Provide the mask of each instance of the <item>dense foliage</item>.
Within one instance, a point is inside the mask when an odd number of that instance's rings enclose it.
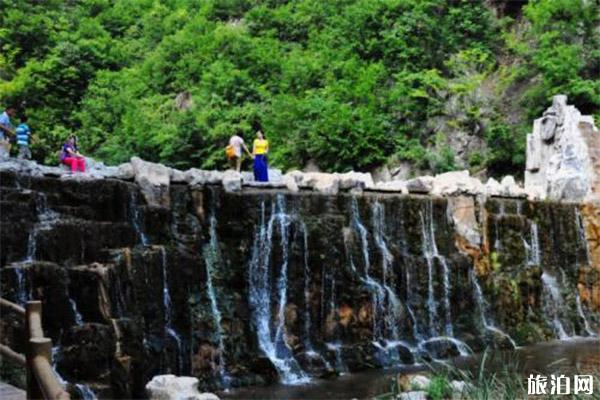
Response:
[[[573,0],[538,0],[506,13],[489,8],[483,1],[457,0],[61,0],[0,0],[0,104],[21,103],[38,138],[33,155],[48,162],[55,158],[58,145],[70,131],[79,135],[84,152],[114,164],[135,155],[183,168],[193,166],[207,168],[224,166],[223,148],[231,134],[239,131],[249,142],[255,130],[262,129],[272,143],[271,163],[283,168],[300,167],[312,158],[325,170],[367,169],[375,166],[407,160],[418,168],[443,171],[465,162],[474,169],[486,167],[493,173],[521,171],[524,161],[524,139],[533,118],[547,106],[552,95],[563,92],[584,112],[597,114],[600,105],[598,11],[595,1]],[[459,156],[451,140],[459,135],[477,138],[482,144],[478,150]],[[175,107],[175,97],[182,92],[190,93],[192,101],[187,107]]]

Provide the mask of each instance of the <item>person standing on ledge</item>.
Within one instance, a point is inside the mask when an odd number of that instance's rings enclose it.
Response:
[[[31,160],[31,152],[29,146],[32,138],[30,129],[26,122],[27,122],[27,118],[24,114],[21,118],[21,122],[15,130],[16,142],[18,149],[18,153],[17,158]]]
[[[269,149],[269,145],[268,140],[266,140],[263,133],[259,130],[256,134],[256,138],[253,143],[253,150],[252,154],[254,159],[254,177],[256,181],[261,182],[268,182],[268,165],[267,156]]]
[[[252,156],[243,139],[243,138],[236,134],[229,139],[229,144],[226,148],[226,152],[231,168],[235,169],[235,171],[240,172],[241,168],[242,158],[242,148],[251,158]]]
[[[17,113],[15,107],[7,107],[5,111],[0,114],[0,159],[4,158],[8,158],[10,155],[10,143],[9,138],[14,135],[14,128],[11,122],[11,118]]]
[[[83,155],[79,153],[77,145],[77,140],[76,136],[72,135],[66,141],[62,148],[60,159],[63,164],[70,166],[72,174],[78,171],[85,172],[85,159]]]

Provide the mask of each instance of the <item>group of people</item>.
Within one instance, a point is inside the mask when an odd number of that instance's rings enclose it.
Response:
[[[253,168],[255,180],[259,182],[268,182],[268,161],[267,157],[269,150],[269,143],[262,132],[259,130],[256,134],[256,138],[254,139],[252,152],[250,152],[242,137],[236,134],[231,137],[229,141],[229,145],[225,148],[226,155],[230,163],[230,166],[239,173],[241,169],[243,150],[247,153],[249,157],[253,159]]]
[[[0,115],[0,159],[9,158],[11,149],[13,143],[18,146],[17,158],[30,160],[32,156],[29,146],[33,141],[33,137],[30,129],[27,123],[27,118],[24,114],[20,116],[20,122],[15,128],[11,119],[16,117],[17,111],[16,107],[7,107]],[[60,160],[62,164],[69,166],[72,172],[85,172],[85,158],[78,150],[76,136],[71,135],[63,145],[60,152]]]
[[[225,149],[226,155],[232,168],[240,172],[242,163],[243,149],[253,161],[254,179],[259,182],[268,182],[268,161],[269,143],[264,134],[259,129],[253,142],[252,152],[250,152],[242,137],[236,134],[231,137],[228,145]],[[18,110],[14,107],[7,107],[0,115],[0,160],[9,157],[12,144],[16,144],[18,148],[17,159],[31,159],[31,152],[29,146],[33,139],[32,133],[27,123],[27,118],[24,114],[20,116],[20,122],[15,128],[11,119],[16,116]],[[60,163],[69,166],[72,173],[79,172],[85,172],[85,158],[79,151],[77,144],[77,139],[76,135],[71,135],[63,145],[60,151]]]
[[[27,122],[26,116],[21,116],[19,125],[15,128],[11,120],[17,112],[15,107],[9,107],[0,114],[0,158],[4,158],[9,157],[12,144],[11,142],[16,143],[18,150],[17,158],[22,159],[31,159],[31,152],[29,148],[29,144],[31,139],[31,132]]]

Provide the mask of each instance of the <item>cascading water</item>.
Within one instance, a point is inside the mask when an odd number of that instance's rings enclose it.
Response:
[[[77,384],[75,385],[79,392],[83,400],[96,400],[97,398],[96,394],[95,394],[89,386],[84,384]]]
[[[163,283],[163,300],[165,333],[174,340],[177,346],[178,352],[177,356],[179,373],[182,373],[183,369],[183,346],[181,337],[178,334],[172,324],[172,306],[169,285],[167,266],[167,254],[165,248],[161,246],[159,249],[161,257],[161,263]]]
[[[591,260],[589,245],[586,237],[586,233],[583,218],[579,210],[580,209],[575,208],[575,215],[577,231],[577,243],[578,247],[583,247],[585,255],[585,262],[589,264],[590,258]]]
[[[570,338],[566,332],[564,326],[561,322],[559,312],[564,306],[564,302],[555,277],[544,271],[541,277],[543,283],[544,291],[546,295],[546,300],[543,307],[545,312],[552,320],[552,325],[558,338],[562,340]]]
[[[285,337],[285,307],[287,300],[287,272],[289,252],[289,230],[292,224],[292,217],[285,212],[283,195],[278,195],[275,203],[271,207],[271,215],[267,223],[265,213],[265,203],[261,203],[261,217],[259,225],[256,231],[249,271],[250,278],[249,299],[253,321],[257,331],[259,347],[271,361],[277,370],[283,383],[288,384],[299,384],[307,382],[308,378],[295,359]],[[276,227],[279,227],[280,239],[280,244],[282,251],[282,263],[278,266],[279,274],[277,281],[278,298],[277,307],[277,324],[274,335],[271,323],[271,276],[270,272],[271,256],[273,245],[273,235]]]
[[[450,294],[451,290],[450,283],[450,273],[448,264],[444,256],[439,254],[435,237],[435,231],[433,219],[433,205],[431,201],[427,201],[425,208],[425,212],[421,212],[421,218],[423,246],[423,254],[426,259],[428,268],[428,301],[427,301],[430,330],[431,336],[436,336],[438,331],[437,322],[437,303],[435,296],[433,285],[433,269],[436,260],[441,264],[443,273],[443,281],[444,295],[443,300],[445,315],[445,322],[444,331],[446,336],[453,336],[453,330],[450,303]]]
[[[541,257],[539,241],[539,237],[538,226],[535,221],[531,221],[530,226],[530,240],[531,244],[529,244],[525,241],[524,241],[527,257],[527,261],[529,265],[534,265],[539,266],[541,262]]]
[[[222,315],[218,306],[217,295],[213,283],[213,277],[217,268],[220,264],[220,256],[218,239],[217,234],[217,219],[215,215],[214,201],[211,207],[211,212],[209,226],[209,242],[203,247],[203,254],[206,267],[206,280],[207,290],[210,301],[211,310],[216,330],[215,331],[217,338],[218,346],[219,376],[223,385],[228,386],[230,378],[226,371],[224,356],[225,352],[224,339],[223,341]]]
[[[576,290],[576,301],[577,311],[580,318],[583,323],[585,331],[589,336],[597,336],[595,332],[592,330],[586,317],[583,308],[578,290]]]
[[[138,238],[138,243],[143,246],[148,246],[150,242],[147,236],[142,228],[143,224],[142,217],[140,210],[138,196],[135,191],[131,190],[130,193],[128,209],[130,219],[135,231]]]
[[[487,316],[488,310],[487,302],[486,302],[480,285],[477,278],[476,274],[473,269],[469,271],[469,272],[474,291],[474,296],[480,316],[481,321],[484,331],[488,331],[494,333],[494,334],[504,338],[506,340],[511,344],[513,348],[516,348],[517,346],[516,342],[506,333],[494,325]]]
[[[83,319],[79,311],[78,310],[75,300],[73,298],[69,298],[70,305],[73,313],[74,320],[77,326],[83,325]]]

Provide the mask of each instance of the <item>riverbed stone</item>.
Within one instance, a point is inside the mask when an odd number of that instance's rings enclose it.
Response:
[[[427,392],[425,391],[411,391],[409,392],[404,392],[399,394],[397,398],[399,400],[426,400],[428,399]]]
[[[417,390],[426,390],[431,382],[430,378],[422,374],[406,374],[402,373],[397,376],[397,384],[400,391],[404,392],[408,392]]]
[[[198,379],[193,377],[178,376],[172,375],[159,375],[153,377],[151,381],[146,384],[146,392],[150,400],[219,400],[219,397],[211,393],[201,393],[198,389]]]

